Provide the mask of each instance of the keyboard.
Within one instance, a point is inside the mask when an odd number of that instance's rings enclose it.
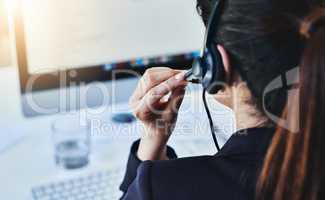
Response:
[[[119,169],[115,171],[110,171],[100,172],[86,176],[52,183],[39,186],[32,188],[32,196],[34,200],[118,200],[122,195],[118,188],[122,180],[123,175]]]

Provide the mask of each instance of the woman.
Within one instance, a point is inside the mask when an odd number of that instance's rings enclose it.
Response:
[[[177,118],[177,111],[182,101],[184,90],[187,84],[184,80],[184,72],[165,68],[153,68],[146,72],[130,100],[134,113],[143,124],[144,130],[141,139],[132,146],[125,177],[120,189],[124,192],[123,200],[166,200],[225,199],[264,199],[322,199],[321,188],[323,181],[321,153],[324,152],[321,142],[323,138],[321,134],[322,127],[321,118],[325,113],[321,102],[325,102],[325,94],[317,84],[325,79],[325,40],[324,8],[320,1],[311,2],[292,0],[248,0],[225,0],[225,6],[219,24],[216,43],[225,67],[227,87],[215,96],[216,100],[233,109],[236,117],[237,132],[233,135],[216,155],[178,159],[172,148],[166,146]],[[280,127],[274,136],[277,123],[267,116],[280,115],[284,109],[287,101],[288,86],[273,90],[264,96],[264,91],[270,82],[292,69],[300,65],[302,77],[301,84],[301,129],[295,135],[290,128],[298,123],[292,119],[288,120],[289,130]],[[214,0],[198,0],[198,7],[204,22],[207,22]],[[299,107],[297,97],[290,97],[289,102],[297,106],[286,107],[284,116],[292,112],[297,115],[295,108]],[[169,99],[164,98],[171,92]],[[316,116],[316,108],[320,116]],[[310,100],[308,94],[312,95]]]

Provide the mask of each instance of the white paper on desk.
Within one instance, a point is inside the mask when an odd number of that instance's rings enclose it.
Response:
[[[0,154],[13,147],[25,138],[26,134],[25,133],[21,127],[11,127],[1,126],[0,137]]]

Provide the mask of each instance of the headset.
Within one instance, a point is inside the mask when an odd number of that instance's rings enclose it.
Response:
[[[204,41],[204,45],[201,51],[200,56],[193,61],[192,67],[185,75],[186,79],[190,82],[197,83],[201,83],[204,89],[210,94],[216,94],[222,87],[220,83],[225,80],[225,73],[221,55],[217,48],[215,41],[215,39],[218,28],[217,28],[219,23],[224,5],[225,0],[218,0],[215,4],[208,22],[207,28]]]
[[[213,8],[210,18],[209,18],[203,46],[200,56],[193,61],[192,67],[185,75],[186,80],[193,83],[202,84],[204,90],[202,96],[204,104],[209,120],[210,128],[213,140],[216,147],[219,152],[220,148],[216,136],[212,119],[207,103],[206,98],[206,91],[210,94],[215,94],[223,88],[222,84],[225,80],[225,71],[224,66],[220,52],[218,51],[215,39],[218,28],[217,28],[221,17],[225,2],[225,0],[217,0]]]

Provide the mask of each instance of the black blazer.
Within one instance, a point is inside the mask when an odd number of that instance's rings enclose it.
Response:
[[[127,166],[127,169],[124,180],[120,188],[125,193],[121,199],[126,200],[225,200],[253,200],[255,196],[255,186],[259,170],[262,166],[263,160],[269,144],[273,136],[274,129],[268,128],[254,128],[238,132],[233,135],[216,155],[210,156],[195,157],[176,159],[177,157],[173,149],[169,147],[167,151],[168,157],[172,160],[164,161],[151,161],[141,162],[136,156],[139,141],[135,142],[132,147]]]

